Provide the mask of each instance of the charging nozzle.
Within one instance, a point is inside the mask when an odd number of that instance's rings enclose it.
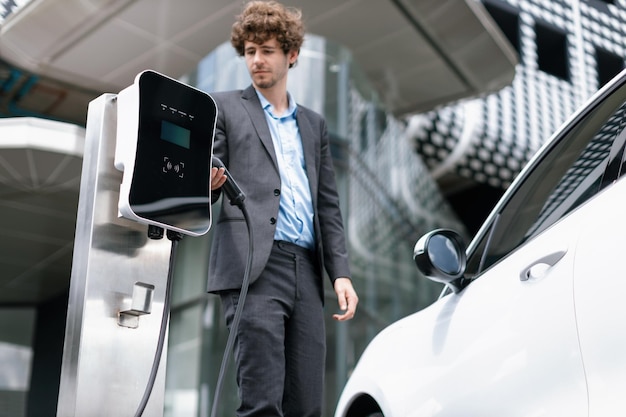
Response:
[[[235,205],[242,209],[245,194],[241,190],[236,182],[232,177],[222,161],[216,156],[212,156],[212,166],[219,168],[224,168],[227,180],[222,187],[223,190],[229,200],[231,205]]]

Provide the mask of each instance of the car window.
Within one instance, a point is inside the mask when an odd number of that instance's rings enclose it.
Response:
[[[495,215],[491,217],[490,229],[484,228],[471,246],[468,255],[467,277],[474,277],[494,264],[524,243],[536,236],[595,195],[601,190],[615,181],[626,169],[624,161],[624,144],[626,140],[626,104],[624,100],[626,87],[622,87],[588,113],[549,147],[525,175]]]

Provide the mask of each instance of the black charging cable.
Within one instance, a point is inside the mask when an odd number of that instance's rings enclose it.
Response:
[[[212,406],[211,417],[216,417],[225,375],[229,362],[231,352],[233,348],[246,297],[248,291],[253,254],[253,233],[250,224],[248,212],[244,204],[245,196],[220,159],[214,156],[212,157],[212,165],[219,168],[223,168],[227,177],[226,183],[222,186],[223,190],[231,205],[238,206],[242,211],[247,228],[249,245],[246,266],[237,307],[230,328],[229,334],[223,355],[217,382]]]
[[[167,230],[167,237],[172,243],[170,253],[169,265],[165,295],[160,328],[158,338],[157,346],[150,373],[143,396],[134,417],[142,416],[151,394],[155,383],[164,346],[171,303],[172,278],[175,265],[176,254],[179,242],[183,236],[181,233]],[[150,225],[148,231],[148,236],[152,239],[159,239],[163,237],[163,229],[157,226]]]
[[[248,231],[249,243],[248,255],[238,303],[228,337],[221,364],[212,407],[211,417],[216,417],[225,374],[233,347],[248,290],[253,253],[253,233],[250,225],[248,212],[244,204],[245,196],[220,159],[213,156],[212,165],[220,168],[224,168],[227,179],[226,183],[222,186],[223,190],[231,205],[241,208]],[[172,242],[162,317],[156,350],[149,378],[142,398],[134,417],[141,417],[146,407],[154,386],[163,350],[171,304],[171,294],[172,280],[178,244],[183,237],[182,233],[167,230],[167,236]],[[163,229],[157,226],[150,225],[148,229],[148,236],[152,239],[159,239],[163,237]]]
[[[237,307],[230,327],[230,331],[224,351],[217,382],[212,406],[211,417],[217,417],[217,412],[225,374],[233,348],[246,297],[249,285],[253,248],[253,234],[249,224],[247,211],[244,206],[242,210],[245,219],[248,226],[249,242],[248,256]]]

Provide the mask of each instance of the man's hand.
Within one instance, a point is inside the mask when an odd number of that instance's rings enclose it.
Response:
[[[210,179],[210,184],[211,190],[215,190],[219,188],[226,182],[227,178],[225,174],[224,175],[225,169],[226,168],[219,168],[213,167],[211,168]]]
[[[353,287],[350,279],[342,277],[335,280],[334,285],[334,289],[337,295],[339,307],[343,314],[333,314],[333,319],[340,321],[344,321],[352,319],[355,314],[358,301],[358,297]]]

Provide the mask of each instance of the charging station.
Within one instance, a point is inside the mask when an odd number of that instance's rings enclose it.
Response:
[[[145,71],[137,75],[134,84],[117,94],[104,94],[91,102],[89,106],[71,278],[57,417],[122,416],[163,416],[164,405],[166,344],[162,340],[169,313],[167,298],[173,265],[175,241],[162,237],[171,233],[199,236],[207,232],[211,225],[209,174],[217,109],[214,100],[207,94],[153,71]],[[147,394],[149,399],[140,413],[136,411]],[[157,355],[160,341],[162,346],[161,355]]]
[[[117,143],[114,163],[116,168],[124,172],[120,190],[119,211],[121,216],[140,222],[195,236],[203,235],[210,229],[210,193],[208,169],[211,162],[212,142],[217,110],[213,99],[207,94],[152,71],[144,71],[136,77],[135,83],[120,92],[117,98],[118,115],[117,136],[123,139]]]

